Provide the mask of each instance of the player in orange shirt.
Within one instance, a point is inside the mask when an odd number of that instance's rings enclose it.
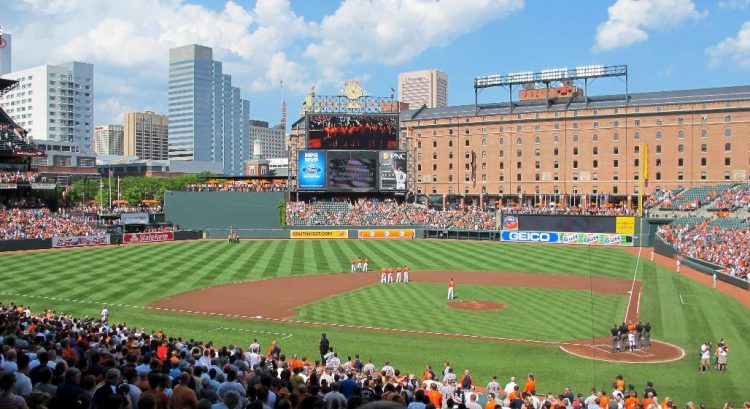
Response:
[[[615,389],[618,391],[623,392],[625,383],[624,378],[620,375],[618,374],[615,379],[614,384]]]
[[[452,300],[454,297],[454,292],[455,282],[453,278],[451,278],[448,284],[448,291],[447,298],[448,300]]]
[[[631,391],[628,397],[625,399],[624,404],[624,408],[627,409],[636,409],[639,403],[639,399],[635,396],[635,392]]]
[[[430,390],[427,394],[428,397],[431,403],[437,408],[442,408],[442,395],[437,389],[437,383],[432,383],[430,386]]]

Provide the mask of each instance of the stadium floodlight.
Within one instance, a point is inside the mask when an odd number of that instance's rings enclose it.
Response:
[[[512,73],[508,73],[509,81],[513,83],[526,83],[534,81],[534,74],[531,70],[526,72]]]
[[[481,76],[475,78],[475,86],[480,87],[484,87],[497,86],[502,83],[502,77],[499,75],[491,75],[487,76]]]
[[[567,68],[556,68],[554,69],[550,69],[542,70],[540,77],[542,81],[551,81],[567,79],[569,77]]]
[[[575,76],[580,77],[586,78],[591,77],[595,77],[603,75],[605,71],[604,65],[586,65],[584,66],[580,66],[575,69]]]

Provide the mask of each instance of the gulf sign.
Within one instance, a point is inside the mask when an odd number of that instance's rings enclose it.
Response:
[[[371,230],[358,230],[358,238],[363,239],[411,239],[415,237],[415,229],[373,229]]]
[[[514,242],[539,243],[558,243],[559,239],[559,233],[555,232],[524,231],[513,231],[503,230],[501,233],[501,241]]]

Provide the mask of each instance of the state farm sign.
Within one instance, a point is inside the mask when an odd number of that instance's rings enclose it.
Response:
[[[159,232],[157,233],[128,233],[123,235],[123,243],[127,244],[132,243],[145,243],[166,241],[170,241],[174,240],[174,232]]]

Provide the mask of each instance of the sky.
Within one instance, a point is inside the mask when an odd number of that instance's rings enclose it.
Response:
[[[478,76],[596,64],[628,66],[630,92],[745,85],[750,84],[750,0],[345,0],[341,1],[321,0],[6,0],[0,23],[13,37],[13,70],[74,60],[94,64],[95,84],[94,116],[97,124],[122,124],[122,113],[141,109],[167,114],[168,49],[193,43],[209,46],[251,106],[251,118],[280,123],[282,92],[288,108],[288,124],[297,119],[304,94],[314,87],[317,95],[336,95],[348,79],[360,80],[370,96],[389,96],[397,86],[398,72],[437,68],[447,73],[449,106],[474,103],[473,79]],[[598,95],[623,92],[624,84],[618,79],[595,80],[588,93]],[[481,102],[506,101],[508,96],[501,88],[482,91]]]

